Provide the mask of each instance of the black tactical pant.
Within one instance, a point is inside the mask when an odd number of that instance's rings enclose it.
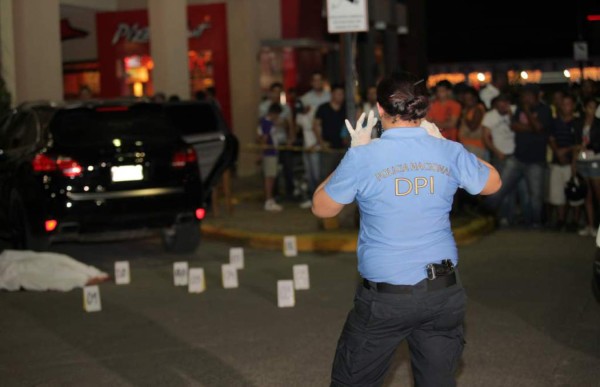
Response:
[[[465,313],[466,294],[459,282],[449,287],[433,291],[427,291],[426,279],[413,286],[411,294],[399,294],[381,293],[374,289],[367,289],[362,284],[358,287],[354,302],[354,307],[349,314],[338,343],[333,366],[331,386],[381,386],[397,348],[404,339],[408,341],[415,387],[438,387],[455,386],[455,373],[464,346],[463,329],[462,325]]]

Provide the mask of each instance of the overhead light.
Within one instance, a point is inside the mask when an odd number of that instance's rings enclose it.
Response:
[[[51,219],[45,221],[45,228],[46,232],[50,232],[55,230],[57,226],[57,220]]]
[[[566,78],[570,78],[571,76],[571,74],[569,70],[567,69],[566,68],[563,72],[563,73]]]
[[[529,79],[527,78],[529,77],[527,72],[526,71],[522,71],[520,74],[521,78],[525,80]]]
[[[484,74],[480,72],[480,73],[477,74],[477,77],[478,81],[483,82],[485,81],[485,74]]]

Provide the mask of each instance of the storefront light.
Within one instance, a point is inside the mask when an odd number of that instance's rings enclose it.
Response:
[[[527,80],[529,77],[528,73],[525,71],[521,71],[520,75],[522,79]]]
[[[480,72],[480,73],[477,74],[477,77],[478,81],[483,82],[485,81],[485,74]]]
[[[566,68],[563,72],[563,73],[566,78],[570,78],[571,76],[571,74],[569,70],[567,69]]]
[[[143,95],[143,86],[142,82],[135,82],[133,85],[133,93],[135,97],[142,97]]]

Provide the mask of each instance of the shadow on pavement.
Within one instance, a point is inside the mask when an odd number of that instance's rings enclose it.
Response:
[[[91,359],[76,360],[56,358],[56,364],[35,364],[34,367],[62,367],[79,368],[88,363],[99,364],[134,386],[163,385],[248,386],[254,385],[232,367],[208,351],[190,343],[183,342],[151,319],[110,302],[103,301],[103,312],[88,314],[81,309],[73,308],[73,298],[70,294],[62,295],[39,293],[34,302],[19,302],[19,298],[5,293],[4,299],[11,307],[32,317],[38,323],[76,350],[88,355]],[[53,308],[41,307],[49,302],[55,303]],[[27,374],[27,365],[22,373]]]

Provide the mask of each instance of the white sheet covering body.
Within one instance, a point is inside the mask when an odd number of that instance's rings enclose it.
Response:
[[[13,250],[4,250],[0,255],[0,289],[15,291],[21,288],[38,291],[54,290],[59,291],[69,291],[75,288],[85,286],[87,282],[93,278],[101,277],[108,278],[107,274],[92,266],[83,264],[66,255],[48,252],[21,251]]]

